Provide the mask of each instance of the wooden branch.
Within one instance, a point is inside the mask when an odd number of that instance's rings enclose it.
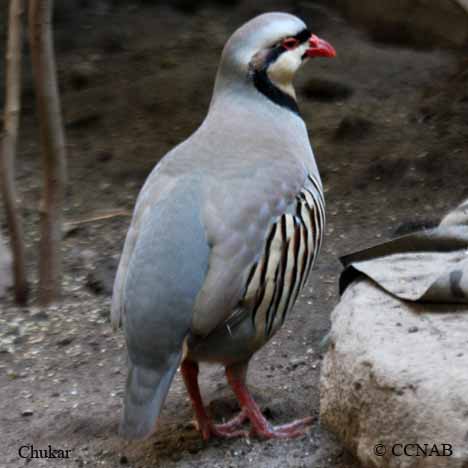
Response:
[[[0,144],[0,172],[3,200],[13,254],[13,271],[14,277],[15,299],[18,304],[26,304],[28,297],[28,287],[26,275],[24,237],[17,200],[14,169],[20,113],[22,29],[23,0],[10,0],[8,35],[6,57],[6,63],[4,127],[4,132]]]
[[[64,190],[66,178],[66,164],[65,141],[57,81],[51,24],[53,5],[53,0],[29,0],[29,25],[31,52],[42,148],[42,162],[44,174],[44,183],[43,196],[40,207],[41,221],[39,300],[41,304],[46,305],[58,299],[61,291],[61,273],[62,269],[61,250]]]

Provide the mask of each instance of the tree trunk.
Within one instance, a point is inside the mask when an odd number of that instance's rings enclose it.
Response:
[[[26,275],[24,238],[17,201],[14,172],[14,167],[20,112],[21,76],[22,22],[23,0],[10,0],[8,38],[6,56],[5,100],[4,131],[0,146],[0,168],[2,184],[2,193],[13,254],[13,269],[14,277],[15,297],[17,304],[26,304],[28,296],[28,287]]]
[[[55,63],[51,25],[53,5],[53,0],[29,0],[29,21],[31,52],[42,148],[42,162],[44,174],[44,186],[40,209],[41,222],[39,300],[42,305],[47,305],[59,298],[61,290],[61,252],[63,204],[66,169],[65,140],[60,105]]]

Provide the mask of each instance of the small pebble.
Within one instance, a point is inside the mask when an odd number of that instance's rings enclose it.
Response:
[[[294,358],[290,360],[290,364],[293,369],[295,369],[300,366],[302,366],[306,364],[306,360],[303,358]]]
[[[49,315],[44,311],[40,311],[31,315],[31,319],[37,321],[44,321],[49,319]]]
[[[57,345],[61,347],[66,346],[67,346],[73,342],[74,338],[70,336],[68,336],[61,339],[58,342],[57,340]]]

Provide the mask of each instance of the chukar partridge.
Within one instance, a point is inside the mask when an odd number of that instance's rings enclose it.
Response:
[[[140,192],[126,239],[114,286],[112,316],[114,327],[123,324],[128,350],[128,374],[120,432],[127,438],[144,438],[152,433],[175,373],[179,366],[187,388],[203,438],[241,436],[244,421],[250,421],[252,434],[263,438],[292,437],[302,434],[312,418],[274,427],[266,420],[246,387],[247,366],[252,355],[270,339],[285,321],[307,279],[319,252],[325,223],[324,201],[321,182],[304,121],[300,115],[292,82],[296,70],[310,57],[334,57],[335,52],[332,46],[312,33],[299,18],[285,13],[267,13],[252,19],[237,30],[224,47],[207,116],[197,131],[167,154],[152,171]],[[202,402],[197,379],[199,362],[219,363],[225,366],[227,379],[239,402],[242,413],[228,423],[216,425],[209,417]]]

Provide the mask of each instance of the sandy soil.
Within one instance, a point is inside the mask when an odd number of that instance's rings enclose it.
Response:
[[[319,344],[329,327],[329,314],[337,300],[338,255],[387,239],[394,233],[432,223],[466,195],[468,95],[466,65],[454,52],[443,50],[415,50],[374,43],[338,17],[305,5],[300,12],[313,28],[336,47],[339,55],[335,61],[313,61],[301,73],[296,87],[325,184],[328,219],[326,243],[311,281],[286,325],[270,344],[255,356],[249,374],[251,389],[274,424],[310,414],[317,419],[305,437],[286,441],[235,440],[203,442],[191,423],[192,412],[179,375],[175,379],[161,417],[158,433],[143,443],[125,443],[116,435],[126,370],[123,338],[112,333],[109,322],[110,286],[130,217],[124,216],[67,227],[65,242],[64,302],[47,309],[14,307],[7,299],[0,303],[0,467],[34,466],[229,467],[289,467],[358,468],[357,464],[319,423],[319,377],[322,351]],[[258,12],[285,8],[278,2],[239,3],[236,7],[224,8],[208,3],[190,14],[146,2],[129,7],[127,2],[99,3],[98,7],[59,11],[57,29],[58,63],[67,133],[69,184],[66,207],[66,221],[83,220],[113,210],[130,210],[147,173],[166,151],[196,128],[206,112],[219,54],[226,38],[239,25]],[[17,173],[26,230],[31,279],[35,280],[38,239],[38,202],[40,191],[39,151],[30,72],[24,73],[24,108]],[[236,411],[236,403],[225,383],[221,368],[203,368],[202,389],[214,417],[224,420]],[[17,455],[20,445],[72,450],[69,460],[23,460]]]

